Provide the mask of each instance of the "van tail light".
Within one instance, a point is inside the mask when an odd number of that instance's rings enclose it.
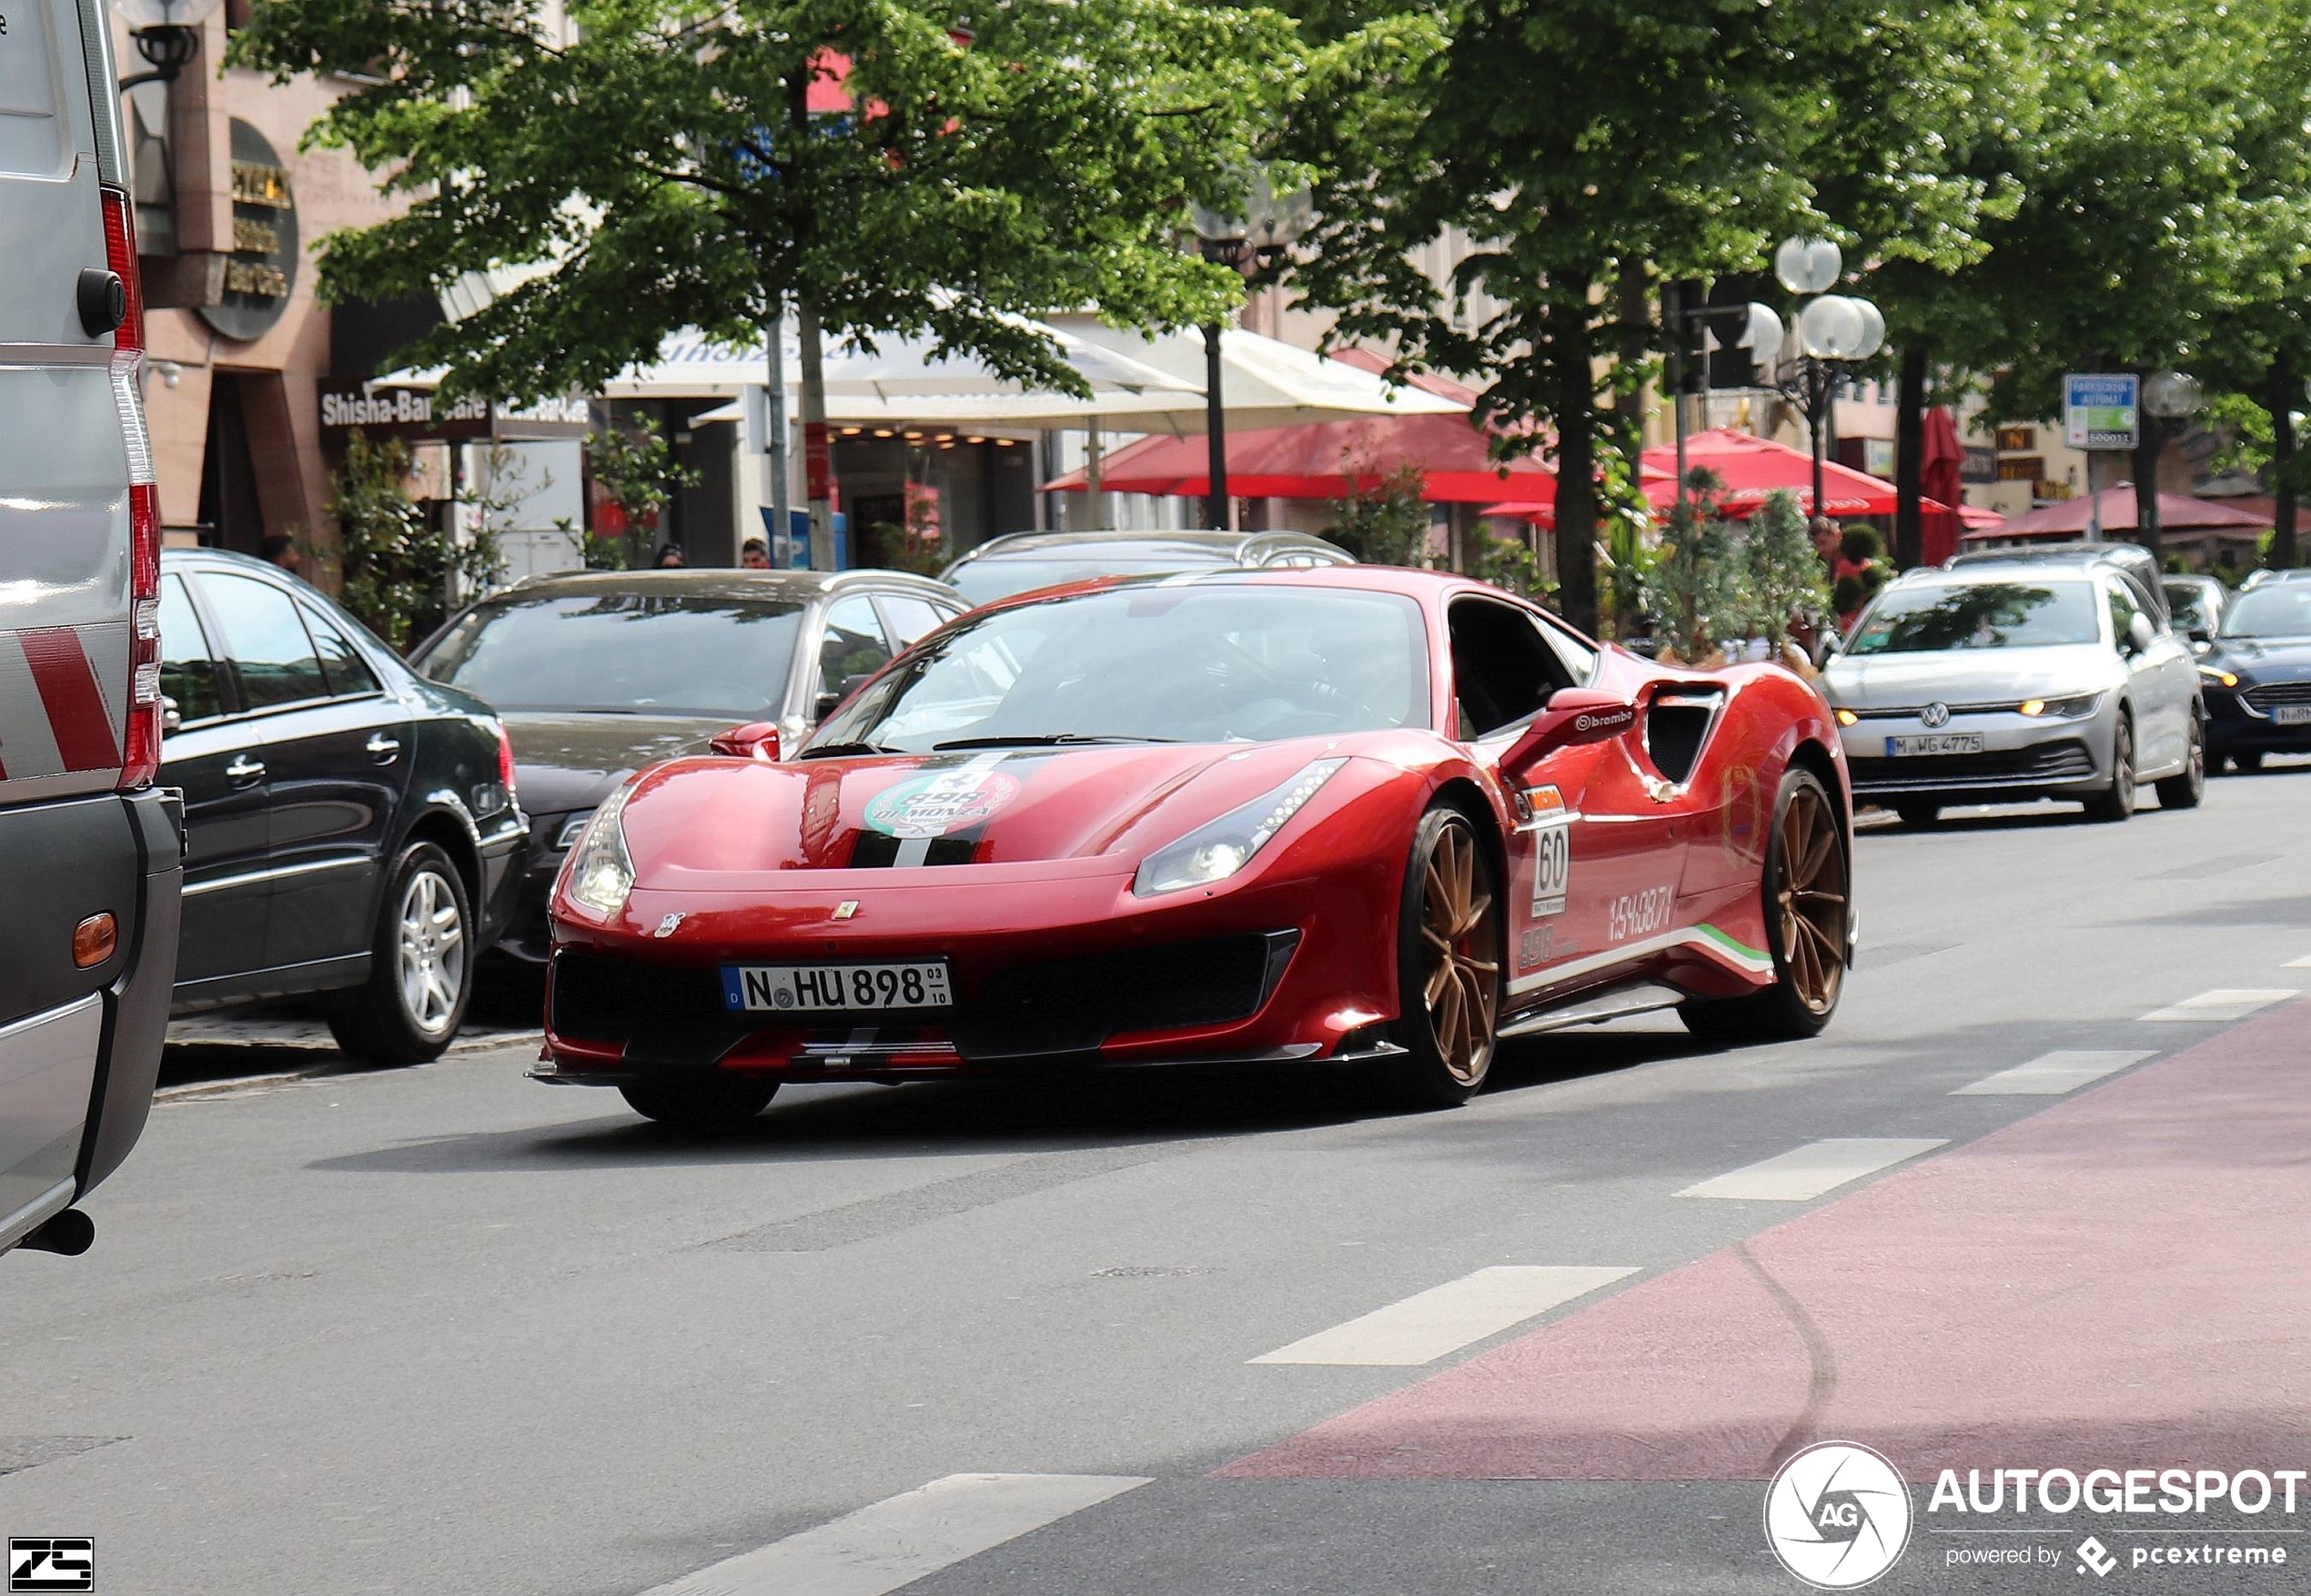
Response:
[[[129,520],[130,679],[118,788],[127,790],[149,784],[158,771],[162,732],[158,610],[161,533],[156,469],[141,395],[144,347],[144,314],[128,195],[108,185],[101,189],[108,268],[119,276],[126,289],[126,314],[115,334],[110,377],[126,455]]]

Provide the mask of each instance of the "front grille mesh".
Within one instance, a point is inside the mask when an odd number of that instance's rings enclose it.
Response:
[[[1855,792],[1931,791],[1973,785],[2024,785],[2086,779],[2094,774],[2094,760],[2083,742],[2065,740],[2018,750],[1988,751],[1981,753],[1921,756],[1902,758],[1849,758],[1849,763]]]
[[[2245,689],[2241,695],[2246,703],[2257,711],[2266,712],[2277,706],[2311,703],[2311,681],[2266,684]]]

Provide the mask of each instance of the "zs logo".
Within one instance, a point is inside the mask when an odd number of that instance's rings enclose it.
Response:
[[[8,1592],[86,1592],[95,1591],[93,1566],[93,1540],[86,1538],[11,1538],[8,1543]]]

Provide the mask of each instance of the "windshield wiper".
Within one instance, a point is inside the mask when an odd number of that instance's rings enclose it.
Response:
[[[1088,734],[1061,732],[1057,733],[1023,733],[975,737],[941,742],[933,744],[933,751],[947,751],[1017,746],[1047,746],[1123,743],[1175,743],[1180,739],[1127,734]]]
[[[866,754],[883,754],[902,752],[877,744],[863,742],[840,742],[813,745],[805,749],[796,756],[800,761],[824,756],[846,756]]]

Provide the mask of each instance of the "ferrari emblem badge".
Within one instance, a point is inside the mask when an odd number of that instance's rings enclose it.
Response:
[[[676,912],[665,914],[654,931],[653,936],[661,939],[672,936],[686,917],[686,912]]]
[[[838,904],[832,913],[832,918],[838,921],[847,921],[855,915],[859,908],[859,903],[854,900],[846,900]]]

